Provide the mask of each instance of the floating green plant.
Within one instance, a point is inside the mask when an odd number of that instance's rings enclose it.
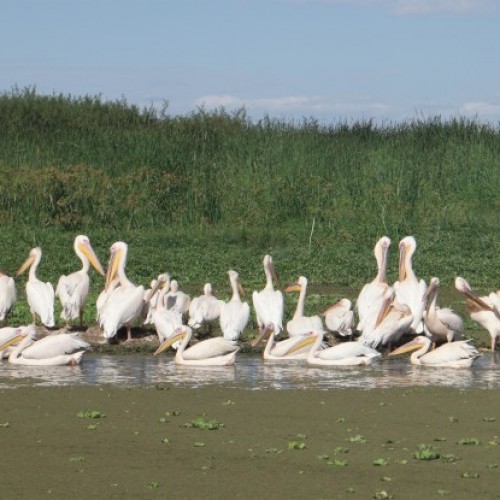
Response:
[[[304,449],[306,448],[306,444],[303,442],[294,440],[288,442],[288,449]]]
[[[200,415],[194,419],[190,422],[183,425],[183,427],[190,428],[194,428],[204,430],[217,430],[223,427],[225,425],[215,420],[208,420],[205,415]]]
[[[103,418],[107,416],[103,413],[97,410],[87,410],[86,412],[82,411],[78,412],[76,416],[80,418],[85,418],[94,419]]]
[[[388,465],[389,461],[383,458],[378,458],[373,461],[373,465],[378,466],[384,466]]]
[[[481,444],[483,442],[482,441],[476,438],[463,438],[456,443],[460,445],[473,446],[477,446]]]
[[[414,458],[418,460],[434,460],[440,458],[440,454],[435,448],[430,445],[426,444],[420,444],[417,451],[414,454]]]

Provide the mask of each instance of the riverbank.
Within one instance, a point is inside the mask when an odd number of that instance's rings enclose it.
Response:
[[[424,388],[361,390],[254,391],[211,387],[200,389],[176,388],[166,384],[135,388],[83,387],[36,388],[31,387],[3,390],[0,423],[3,457],[2,498],[258,498],[411,498],[417,495],[422,498],[500,498],[495,480],[500,466],[498,424],[500,404],[495,391]]]

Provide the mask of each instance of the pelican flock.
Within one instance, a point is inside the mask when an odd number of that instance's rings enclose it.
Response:
[[[72,248],[82,264],[81,270],[60,277],[55,293],[52,284],[41,281],[36,274],[42,258],[42,248],[33,248],[17,272],[18,277],[29,268],[26,297],[32,317],[32,325],[0,327],[0,358],[14,364],[41,365],[78,365],[90,344],[73,333],[48,334],[35,324],[38,318],[46,328],[54,328],[54,296],[60,299],[60,317],[68,326],[77,319],[81,327],[90,287],[89,272],[91,265],[106,281],[96,303],[98,324],[103,342],[109,342],[123,327],[128,342],[132,340],[132,326],[141,324],[157,333],[159,346],[156,355],[172,346],[176,350],[175,363],[185,365],[220,366],[233,365],[243,342],[256,349],[263,345],[263,360],[284,361],[300,361],[317,366],[338,366],[367,365],[377,361],[387,352],[391,357],[411,352],[411,364],[457,368],[471,367],[481,354],[471,342],[463,340],[464,320],[449,308],[436,305],[440,279],[433,275],[428,284],[415,273],[412,262],[417,246],[414,236],[403,237],[399,244],[398,280],[391,286],[387,279],[389,239],[386,235],[377,241],[374,248],[377,270],[376,277],[362,288],[356,300],[341,298],[323,312],[316,311],[313,304],[306,305],[308,279],[303,275],[282,290],[271,255],[265,254],[262,262],[265,280],[263,288],[252,293],[252,301],[257,332],[252,333],[250,304],[241,299],[244,293],[238,272],[232,269],[227,272],[231,289],[229,300],[215,298],[211,283],[204,284],[203,294],[191,299],[167,273],[160,273],[148,289],[131,281],[125,272],[129,245],[121,240],[112,244],[106,273],[86,235],[77,235]],[[490,351],[494,352],[500,333],[500,290],[479,297],[463,277],[455,277],[455,288],[464,295],[469,316],[490,334]],[[16,305],[16,286],[13,278],[0,270],[0,321],[4,321]],[[287,306],[283,292],[299,294],[295,309],[283,329]],[[200,340],[203,325],[210,325],[209,339]],[[218,319],[221,333],[213,337],[211,326]]]

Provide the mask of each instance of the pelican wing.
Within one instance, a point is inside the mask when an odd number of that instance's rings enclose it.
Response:
[[[250,309],[248,303],[244,302],[244,303],[237,301],[231,301],[227,303],[223,301],[219,301],[220,311],[220,317],[219,315],[220,324],[224,337],[229,340],[237,340],[239,336],[243,331],[248,323],[250,315]]]
[[[12,277],[4,275],[0,275],[0,321],[3,321],[8,313],[10,312],[14,305],[16,301],[16,289],[14,280]]]
[[[152,311],[151,318],[161,342],[174,334],[178,328],[182,327],[182,314],[174,310],[160,309],[156,309]]]
[[[63,308],[61,312],[61,318],[66,320],[77,319],[79,318],[81,310],[85,306],[89,291],[90,281],[87,273],[76,272],[66,276],[64,275],[60,277],[55,294],[59,298]]]
[[[76,334],[58,334],[47,336],[37,341],[22,351],[22,356],[27,359],[42,359],[55,358],[67,354],[71,354],[78,351],[87,350],[92,346],[82,339]]]
[[[278,290],[267,290],[265,289],[259,292],[254,291],[252,297],[257,320],[259,327],[265,326],[270,324],[274,325],[276,334],[280,332],[283,329],[282,322],[284,310],[284,301],[282,292]]]
[[[39,315],[43,324],[48,327],[53,327],[55,323],[54,320],[54,290],[52,284],[48,282],[46,284],[38,280],[36,281],[27,281],[26,288],[27,299],[31,310]]]
[[[215,337],[200,342],[185,350],[182,355],[185,360],[203,360],[217,357],[232,353],[239,349],[237,342],[235,341],[228,340],[222,337]]]
[[[423,355],[420,359],[421,363],[427,365],[434,365],[449,364],[458,362],[461,360],[467,360],[476,358],[480,355],[476,348],[467,341],[457,341],[453,342],[450,342],[439,347]]]
[[[448,329],[459,333],[463,331],[463,319],[452,310],[448,308],[439,308],[436,312],[439,319]]]
[[[354,341],[352,342],[344,342],[322,350],[317,353],[317,357],[326,360],[335,360],[339,361],[347,358],[360,357],[376,358],[381,356],[381,354],[375,350],[361,343],[361,342]]]
[[[370,282],[372,283],[365,284],[358,297],[356,303],[356,307],[359,317],[358,330],[362,332],[367,325],[373,327],[379,311],[383,301],[384,294],[388,287],[387,284],[381,284],[377,282]]]
[[[345,336],[351,335],[354,327],[354,314],[352,310],[337,310],[339,311],[334,311],[325,315],[325,324],[330,331],[334,332],[338,332],[340,335]]]
[[[324,329],[322,318],[318,316],[302,316],[288,321],[287,326],[287,331],[289,336],[304,335],[312,331],[323,331]]]

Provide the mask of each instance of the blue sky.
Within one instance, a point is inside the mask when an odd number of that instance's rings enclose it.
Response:
[[[249,116],[257,120],[265,115],[275,118],[300,121],[311,116],[325,123],[371,119],[384,123],[439,116],[446,118],[464,116],[499,125],[500,121],[500,0],[104,0],[0,0],[3,23],[0,32],[0,91],[9,91],[14,87],[36,86],[37,91],[44,94],[99,95],[106,100],[124,99],[142,107],[169,102],[168,113],[185,115],[202,106],[208,109],[224,106],[228,111],[245,107]]]

